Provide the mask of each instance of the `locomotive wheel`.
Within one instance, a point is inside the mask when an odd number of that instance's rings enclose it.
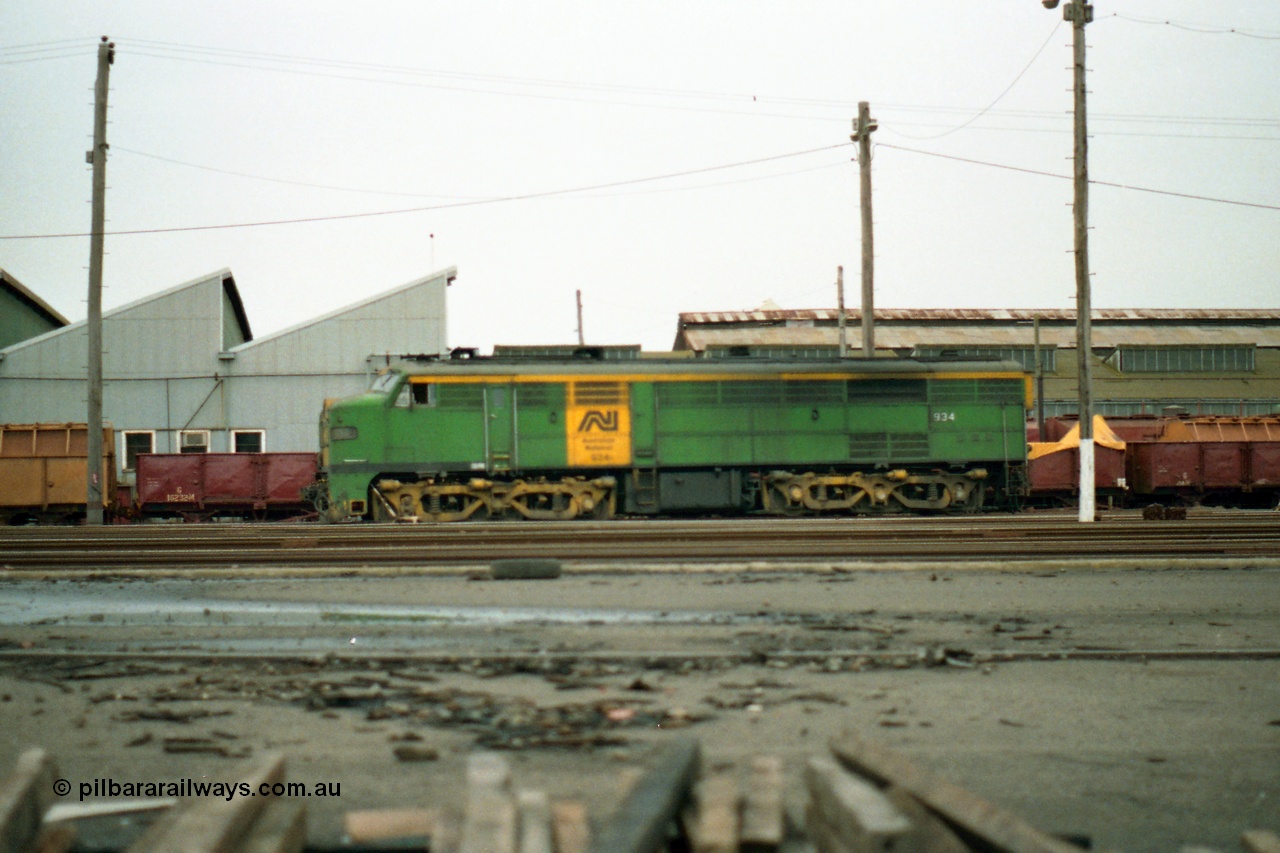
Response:
[[[788,496],[786,486],[778,483],[770,483],[763,493],[764,510],[771,514],[789,517],[796,517],[806,514],[806,508],[801,504],[792,502]]]

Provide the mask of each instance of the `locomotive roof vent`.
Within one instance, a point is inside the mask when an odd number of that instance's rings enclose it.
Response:
[[[495,345],[494,350],[494,358],[503,358],[555,360],[625,361],[639,359],[641,355],[641,345]]]
[[[455,347],[450,352],[450,360],[467,360],[477,358],[479,352],[478,348],[472,347]]]

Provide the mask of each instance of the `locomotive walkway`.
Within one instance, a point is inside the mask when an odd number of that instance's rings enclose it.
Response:
[[[1134,514],[1107,515],[1094,524],[1082,525],[1070,516],[977,516],[964,518],[663,520],[618,520],[606,522],[482,522],[448,525],[143,525],[94,528],[0,528],[0,572],[189,571],[247,572],[265,569],[305,569],[309,571],[460,571],[500,559],[551,558],[601,569],[636,569],[638,563],[651,563],[656,571],[686,562],[707,566],[785,560],[802,569],[807,564],[853,562],[891,568],[900,563],[997,561],[1003,563],[1080,558],[1093,560],[1280,559],[1280,517],[1274,512],[1194,512],[1186,520],[1145,520]]]

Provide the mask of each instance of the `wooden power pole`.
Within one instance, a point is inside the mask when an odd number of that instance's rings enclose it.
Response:
[[[837,313],[839,349],[839,358],[845,358],[847,354],[847,322],[844,294],[844,287],[843,266],[837,266]]]
[[[100,526],[103,522],[104,493],[103,472],[103,427],[102,310],[101,303],[103,255],[104,251],[106,164],[108,147],[106,133],[109,71],[114,58],[114,46],[104,35],[98,47],[95,99],[93,148],[85,155],[92,168],[91,246],[89,272],[87,333],[87,484],[86,523]]]
[[[1074,151],[1074,199],[1073,203],[1077,324],[1078,389],[1080,439],[1079,522],[1093,522],[1095,517],[1095,463],[1092,415],[1091,291],[1088,252],[1088,185],[1085,65],[1085,25],[1093,20],[1093,6],[1076,0],[1064,6],[1064,19],[1072,23],[1073,33]]]
[[[851,139],[859,144],[860,185],[862,248],[862,357],[873,358],[875,353],[874,334],[874,262],[871,191],[871,165],[870,134],[877,129],[878,123],[869,116],[869,102],[859,102],[859,112]]]
[[[583,314],[582,297],[582,293],[580,289],[576,291],[577,328],[578,344],[583,347],[584,344]]]

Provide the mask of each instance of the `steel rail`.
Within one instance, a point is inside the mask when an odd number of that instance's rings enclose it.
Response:
[[[104,570],[129,567],[194,568],[296,566],[367,567],[482,563],[496,559],[520,557],[594,561],[675,560],[848,559],[879,560],[922,558],[969,559],[1178,556],[1183,557],[1280,557],[1280,524],[1273,518],[1240,519],[1234,518],[1158,522],[1124,519],[1083,529],[1070,521],[1025,518],[1003,519],[876,521],[870,523],[784,520],[498,523],[451,525],[344,525],[338,526],[224,525],[81,528],[18,528],[0,531],[0,570]]]

